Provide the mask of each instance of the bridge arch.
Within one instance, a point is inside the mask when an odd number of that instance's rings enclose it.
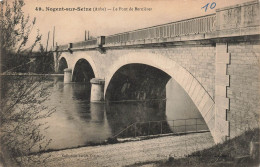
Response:
[[[90,84],[90,80],[93,78],[95,78],[95,75],[92,67],[88,61],[86,59],[82,58],[80,60],[79,58],[74,66],[72,78],[73,83],[74,82],[85,82]]]
[[[91,56],[85,53],[79,52],[75,52],[74,54],[73,52],[72,59],[70,61],[72,71],[74,71],[76,64],[79,60],[84,60],[88,62],[91,67],[93,71],[95,76],[98,77],[98,71],[95,63],[91,57]]]
[[[89,55],[85,53],[79,52],[81,53],[76,52],[72,54],[71,54],[68,52],[63,52],[60,56],[58,62],[59,62],[63,59],[65,59],[67,63],[67,68],[70,68],[72,70],[72,74],[75,68],[75,66],[78,61],[78,60],[83,59],[87,61],[91,67],[93,71],[95,76],[98,77],[98,71],[94,62],[90,55]]]
[[[136,53],[132,53],[121,56],[118,60],[114,62],[107,74],[105,80],[105,85],[104,92],[106,97],[108,87],[111,82],[112,78],[118,70],[124,66],[131,64],[141,64],[150,66],[160,70],[168,75],[172,78],[182,87],[192,100],[198,109],[208,126],[215,141],[216,139],[214,134],[215,126],[215,102],[199,81],[188,71],[173,60],[168,57],[159,54],[149,53],[144,53],[138,52]]]
[[[64,70],[64,69],[68,68],[68,64],[66,58],[65,57],[61,57],[58,62],[58,73],[63,74]]]

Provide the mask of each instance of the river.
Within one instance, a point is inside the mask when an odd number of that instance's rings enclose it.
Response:
[[[179,130],[171,126],[184,125],[182,121],[175,121],[175,125],[172,120],[195,118],[202,118],[199,112],[191,100],[181,87],[173,80],[169,81],[166,87],[166,99],[145,101],[120,102],[112,103],[90,103],[89,95],[90,89],[85,83],[77,83],[63,84],[63,76],[52,76],[47,79],[46,82],[53,83],[49,90],[50,94],[47,100],[42,104],[56,110],[52,115],[44,120],[46,123],[47,129],[42,129],[42,132],[47,138],[52,140],[46,149],[61,149],[77,147],[86,145],[90,143],[96,143],[105,141],[107,139],[116,135],[121,131],[130,125],[137,122],[145,122],[137,124],[136,126],[123,134],[124,137],[132,137],[135,135],[142,135],[174,132]],[[186,122],[187,126],[184,129],[194,128],[194,119]],[[196,127],[196,129],[205,128],[205,125],[200,127]],[[178,129],[183,131],[184,127],[183,126]],[[199,119],[202,124],[205,124],[203,120]],[[164,122],[155,122],[164,120]]]

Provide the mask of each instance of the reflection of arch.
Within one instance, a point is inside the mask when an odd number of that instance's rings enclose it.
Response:
[[[89,83],[92,78],[95,78],[95,75],[91,65],[90,64],[87,60],[83,59],[79,59],[76,63],[74,67],[72,81],[75,82],[85,82]]]
[[[156,68],[166,73],[174,79],[186,92],[190,97],[196,106],[203,117],[209,128],[214,139],[215,139],[214,133],[215,125],[215,115],[214,106],[215,104],[212,98],[203,87],[198,80],[194,77],[185,69],[174,61],[168,57],[156,54],[150,53],[136,53],[132,54],[123,55],[111,66],[107,76],[106,75],[105,90],[104,88],[105,96],[109,84],[114,74],[123,66],[130,64],[143,64],[151,66]]]
[[[66,60],[63,56],[60,60],[59,58],[58,71],[58,73],[63,74],[64,73],[64,69],[68,68],[68,65]]]

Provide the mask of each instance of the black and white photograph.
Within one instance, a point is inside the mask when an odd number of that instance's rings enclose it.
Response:
[[[259,0],[0,0],[0,150],[0,167],[208,167],[260,167],[259,143],[260,99],[260,9]]]

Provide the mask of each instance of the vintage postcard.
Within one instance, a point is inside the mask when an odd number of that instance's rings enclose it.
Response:
[[[259,166],[260,64],[260,9],[259,0],[103,0],[0,0],[0,21],[1,65],[0,76],[1,90],[0,103],[0,166],[38,166],[59,167],[144,166],[154,167],[165,166]]]

